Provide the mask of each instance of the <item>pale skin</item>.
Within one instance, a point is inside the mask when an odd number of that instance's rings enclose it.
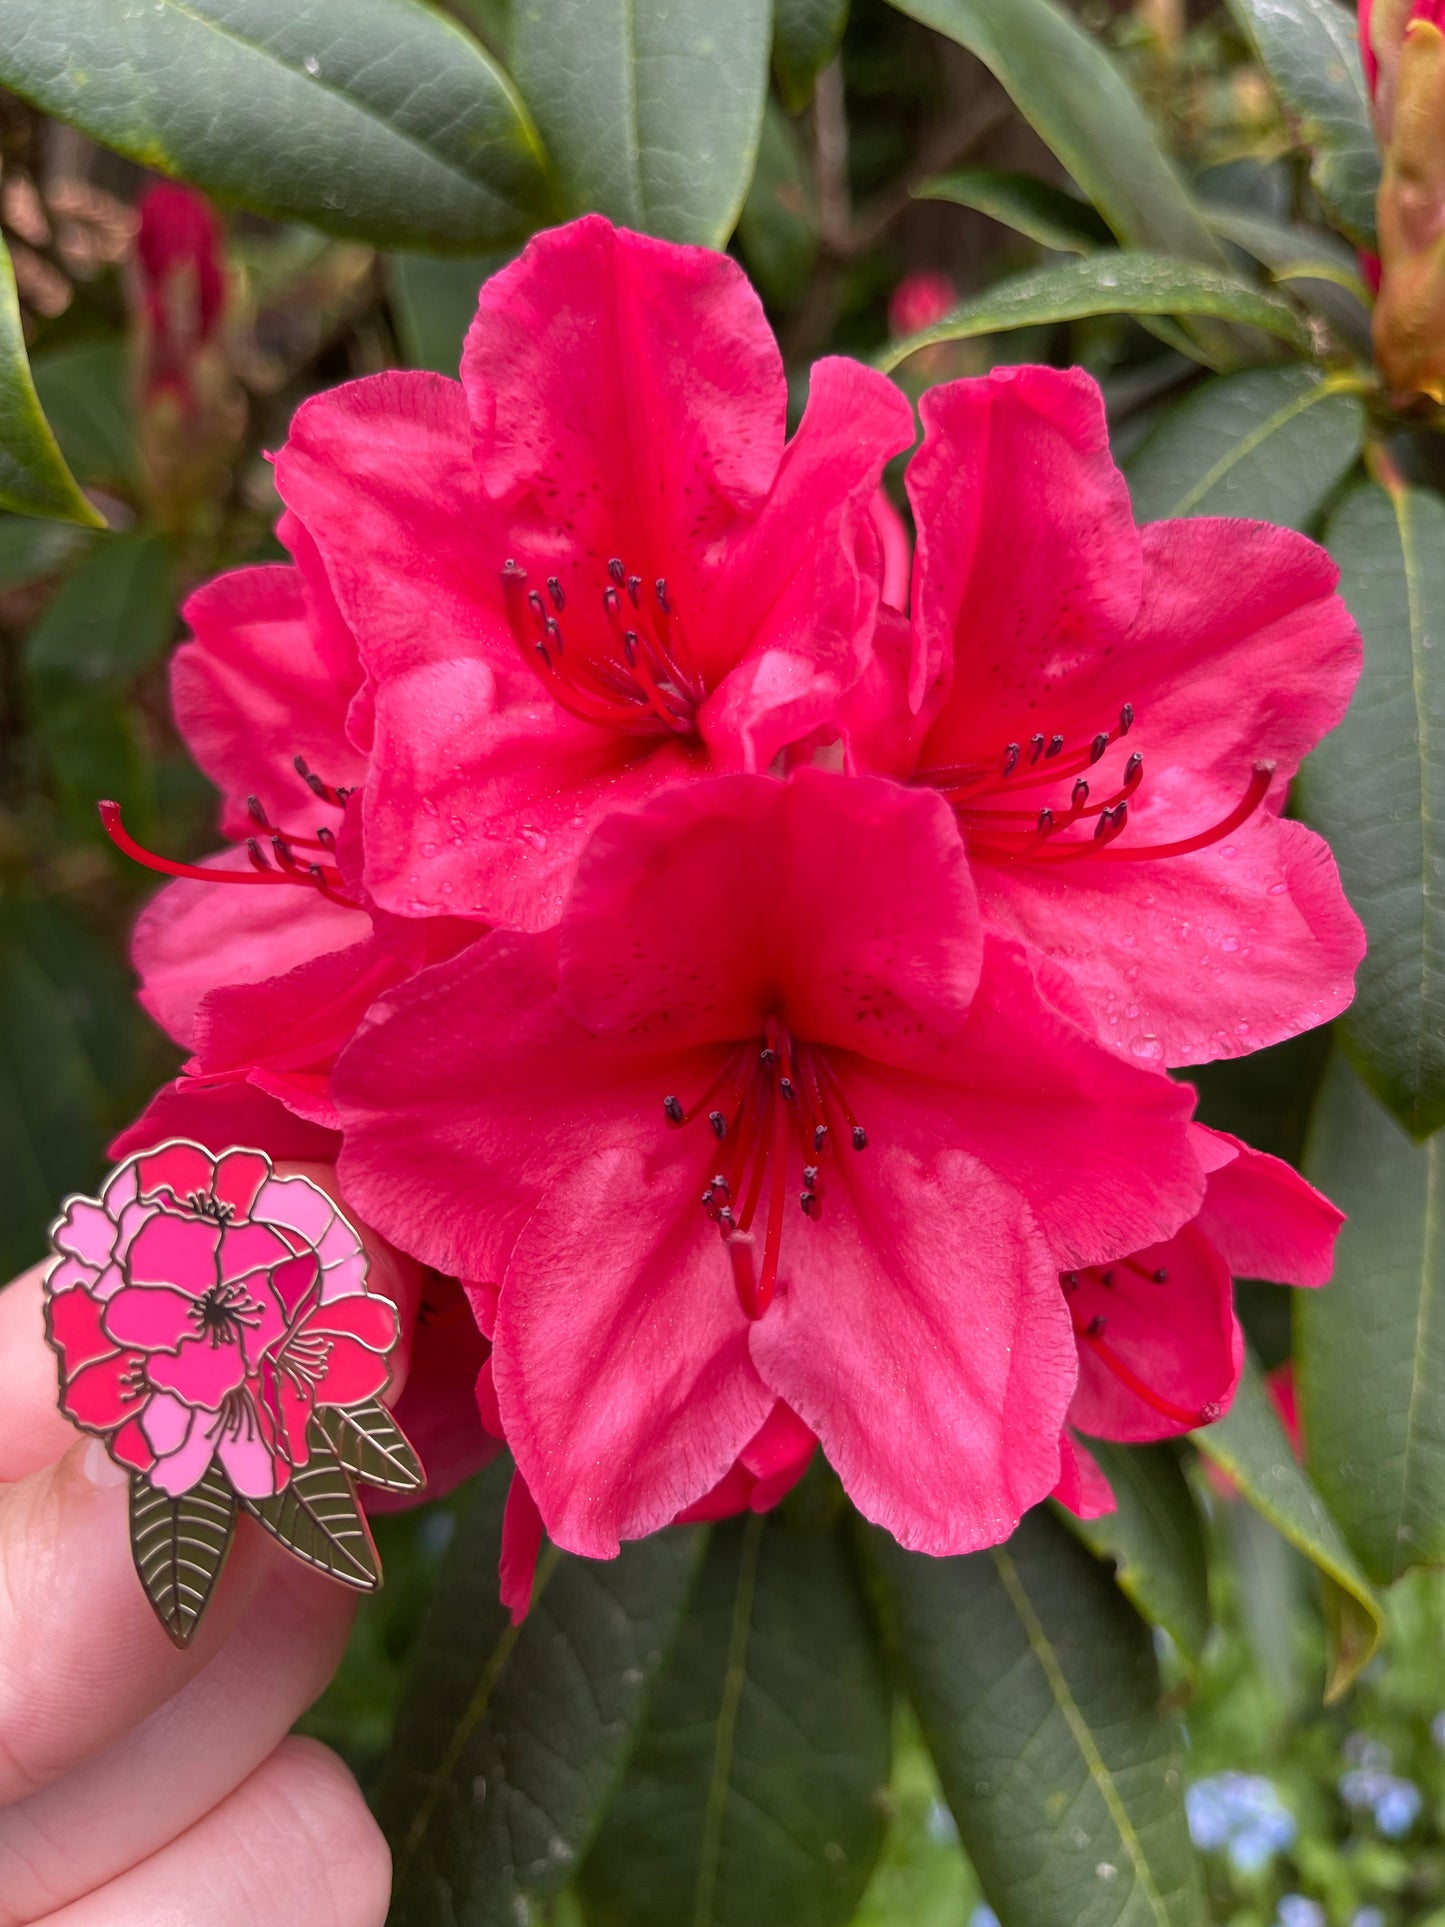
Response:
[[[125,1479],[98,1441],[82,1438],[57,1408],[56,1360],[43,1340],[41,1265],[0,1292],[0,1927],[384,1927],[390,1892],[389,1851],[349,1771],[331,1751],[288,1730],[326,1685],[342,1655],[355,1604],[347,1589],[300,1566],[243,1518],[216,1593],[190,1649],[177,1651],[153,1615],[130,1562]],[[372,1289],[405,1301],[411,1281],[370,1239]],[[329,1173],[295,1165],[309,1174],[333,1189]]]

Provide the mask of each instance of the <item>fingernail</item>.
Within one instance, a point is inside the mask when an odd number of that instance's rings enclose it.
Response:
[[[99,1488],[108,1488],[126,1483],[130,1476],[127,1469],[117,1464],[111,1457],[103,1441],[97,1438],[89,1442],[82,1457],[82,1471],[89,1482]]]

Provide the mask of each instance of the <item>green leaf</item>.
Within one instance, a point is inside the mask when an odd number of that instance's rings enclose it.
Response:
[[[1304,146],[1310,150],[1312,179],[1323,203],[1346,235],[1360,247],[1375,249],[1375,198],[1379,187],[1380,163],[1372,129],[1353,12],[1334,0],[1230,0],[1231,10],[1254,45]]]
[[[1223,253],[1115,61],[1095,39],[1052,0],[892,0],[899,10],[957,41],[985,63],[1124,245],[1223,267]]]
[[[1206,316],[1260,327],[1306,353],[1310,337],[1298,317],[1286,303],[1225,272],[1158,255],[1112,250],[1067,263],[1031,270],[1000,282],[957,308],[935,325],[891,346],[879,358],[878,365],[889,372],[918,350],[938,342],[962,340],[1015,328],[1075,320],[1099,314]]]
[[[1200,1451],[1235,1482],[1244,1498],[1317,1567],[1324,1579],[1330,1650],[1325,1698],[1332,1701],[1345,1691],[1368,1661],[1379,1642],[1382,1623],[1380,1606],[1340,1527],[1309,1476],[1299,1465],[1253,1358],[1248,1356],[1230,1409],[1224,1418],[1191,1434]]]
[[[371,1486],[394,1491],[416,1491],[425,1483],[425,1473],[415,1452],[386,1408],[374,1399],[356,1408],[320,1407],[313,1414],[313,1423],[345,1471]]]
[[[127,345],[115,339],[53,350],[36,357],[33,370],[38,394],[67,461],[83,480],[132,494],[137,480],[136,426],[131,404]]]
[[[199,1484],[178,1499],[158,1490],[138,1474],[132,1474],[129,1492],[130,1537],[135,1567],[154,1610],[177,1647],[188,1645],[214,1587],[232,1537],[237,1510],[237,1497],[214,1461]]]
[[[102,539],[60,587],[29,634],[26,647],[26,669],[42,700],[64,687],[110,688],[135,676],[158,659],[174,633],[177,580],[175,555],[167,538],[152,534],[130,534]]]
[[[769,0],[515,0],[512,28],[513,70],[552,153],[569,211],[599,210],[618,222],[668,239],[722,247],[731,235],[751,179],[766,92],[771,18]]]
[[[943,201],[980,211],[1045,247],[1066,253],[1087,254],[1110,244],[1110,230],[1093,207],[1059,187],[1028,174],[988,169],[963,170],[927,181],[913,190],[916,198]]]
[[[588,1561],[543,1546],[528,1619],[514,1627],[497,1599],[502,1513],[511,1467],[502,1459],[481,1475],[458,1523],[417,1648],[416,1666],[406,1688],[378,1809],[395,1851],[394,1927],[506,1927],[533,1918],[529,1903],[556,1895],[588,1842],[619,1774],[643,1711],[649,1687],[696,1575],[703,1534],[677,1528],[625,1546],[616,1561]]]
[[[1370,946],[1358,972],[1356,998],[1341,1022],[1346,1044],[1370,1086],[1415,1137],[1424,1139],[1445,1123],[1445,652],[1445,499],[1423,491],[1387,491],[1371,482],[1350,495],[1330,521],[1325,539],[1341,571],[1340,590],[1364,637],[1364,667],[1347,716],[1310,757],[1298,783],[1301,811],[1332,843],[1347,895],[1366,926]]]
[[[485,255],[450,258],[404,254],[393,255],[387,263],[388,287],[399,339],[407,366],[457,377],[464,338],[476,313],[481,285],[512,256],[500,251]]]
[[[1268,520],[1301,529],[1311,528],[1332,492],[1360,455],[1364,442],[1365,412],[1358,394],[1305,366],[1247,370],[1205,382],[1164,415],[1128,462],[1127,472],[1136,518],[1142,522],[1178,516],[1223,515]]]
[[[310,1459],[304,1467],[293,1470],[286,1488],[274,1498],[242,1501],[249,1513],[290,1552],[329,1576],[361,1591],[372,1591],[380,1584],[380,1573],[371,1534],[348,1475],[331,1452],[319,1449],[313,1434]]]
[[[799,112],[809,101],[818,75],[839,52],[848,15],[850,0],[773,0],[773,65],[784,104],[791,113]]]
[[[56,572],[86,545],[88,534],[72,525],[0,513],[0,594]]]
[[[65,463],[38,399],[27,359],[14,276],[8,251],[0,238],[0,509],[102,528],[104,520],[85,499]]]
[[[1060,1509],[1058,1516],[1097,1556],[1113,1559],[1117,1584],[1146,1620],[1165,1628],[1188,1663],[1198,1664],[1211,1622],[1206,1548],[1197,1506],[1174,1450],[1168,1446],[1125,1446],[1090,1438],[1086,1444],[1115,1492],[1116,1510],[1095,1520],[1083,1521]]]
[[[631,1766],[582,1872],[580,1886],[589,1927],[838,1927],[851,1919],[882,1843],[890,1740],[888,1687],[838,1521],[794,1504],[777,1513],[728,1522],[717,1528],[701,1580],[657,1689]]]
[[[525,109],[504,73],[462,29],[419,0],[146,0],[146,5],[94,5],[92,0],[7,0],[0,80],[50,114],[70,121],[141,164],[185,179],[245,206],[379,244],[470,251],[521,239],[549,209],[544,157]]]
[[[1203,1917],[1199,1882],[1185,1820],[1177,1728],[1160,1713],[1158,1672],[1150,1634],[1101,1565],[1042,1508],[1028,1515],[1007,1545],[966,1557],[932,1558],[905,1552],[880,1531],[868,1536],[905,1681],[966,1850],[1004,1927],[1199,1927]]]
[[[1445,1133],[1418,1145],[1410,1140],[1337,1052],[1318,1102],[1307,1157],[1308,1174],[1348,1215],[1337,1244],[1334,1280],[1322,1291],[1297,1294],[1297,1363],[1304,1429],[1314,1476],[1372,1579],[1386,1585],[1414,1565],[1445,1565],[1445,1214]]]
[[[796,130],[775,103],[768,101],[755,172],[738,225],[737,242],[750,276],[769,303],[782,307],[799,294],[815,261],[819,240],[816,197]]]

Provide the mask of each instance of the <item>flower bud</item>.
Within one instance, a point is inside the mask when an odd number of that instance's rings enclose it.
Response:
[[[1390,126],[1377,212],[1381,281],[1373,328],[1376,358],[1393,391],[1402,396],[1423,393],[1445,403],[1445,34],[1424,11],[1445,14],[1445,0],[1416,0],[1416,15],[1408,24],[1396,64]],[[1378,28],[1384,0],[1376,0],[1374,23]]]
[[[1382,149],[1389,146],[1394,122],[1400,65],[1407,32],[1414,21],[1424,20],[1438,27],[1445,27],[1445,0],[1359,0],[1358,27],[1363,67],[1370,95],[1377,137]]]

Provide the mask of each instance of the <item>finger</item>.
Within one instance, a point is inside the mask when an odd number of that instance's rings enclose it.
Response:
[[[0,1493],[0,1807],[29,1795],[116,1741],[199,1672],[215,1654],[282,1554],[248,1519],[239,1521],[236,1543],[191,1648],[179,1653],[156,1618],[135,1573],[129,1543],[126,1475],[112,1463],[99,1439],[76,1444],[61,1460]]]
[[[11,1483],[57,1460],[75,1440],[77,1431],[58,1409],[57,1358],[45,1342],[42,1280],[46,1266],[41,1263],[0,1291],[0,1484]]]
[[[386,1845],[349,1772],[335,1756],[315,1742],[290,1738],[229,1798],[160,1853],[85,1898],[44,1917],[44,1927],[251,1927],[381,1927],[389,1906],[390,1862]]]
[[[298,1717],[323,1690],[340,1659],[353,1611],[354,1595],[292,1561],[283,1561],[247,1608],[230,1639],[203,1670],[124,1738],[59,1781],[0,1812],[0,1927],[29,1923],[114,1879],[160,1850],[218,1805],[272,1753]]]

